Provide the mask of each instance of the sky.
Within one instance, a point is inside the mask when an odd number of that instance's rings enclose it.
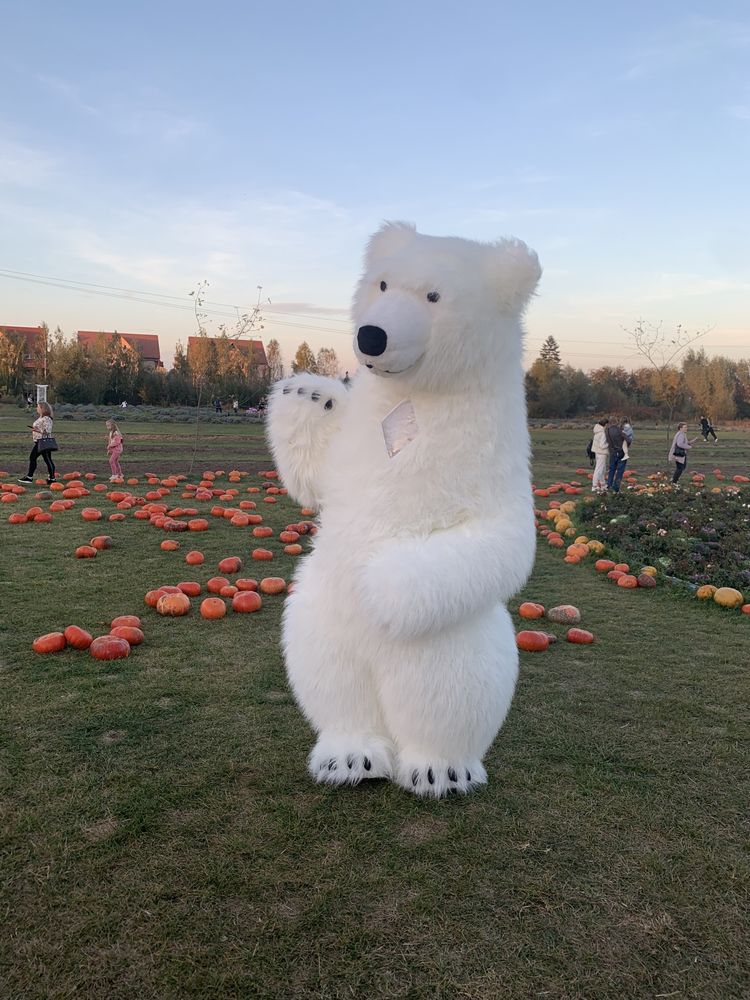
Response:
[[[639,321],[706,332],[701,342],[708,353],[750,358],[750,7],[744,2],[538,2],[527,6],[500,0],[321,0],[130,2],[124,4],[28,0],[3,7],[3,84],[0,88],[0,325],[58,325],[70,336],[79,328],[157,333],[168,365],[175,343],[197,332],[190,292],[204,282],[208,333],[263,301],[263,340],[278,339],[288,364],[300,342],[335,348],[344,369],[355,367],[348,310],[367,238],[385,220],[413,221],[421,232],[486,240],[515,235],[537,250],[545,273],[526,317],[528,365],[549,334],[559,342],[563,361],[586,370],[606,364],[640,365],[628,332]]]

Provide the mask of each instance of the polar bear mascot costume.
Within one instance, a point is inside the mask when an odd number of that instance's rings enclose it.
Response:
[[[421,796],[468,792],[488,779],[481,761],[508,713],[517,678],[518,660],[514,630],[505,604],[524,585],[534,562],[535,538],[522,362],[522,314],[541,276],[537,256],[518,240],[489,244],[423,235],[408,224],[385,224],[368,243],[363,276],[354,295],[355,351],[361,366],[349,389],[340,381],[305,373],[275,384],[268,411],[268,436],[280,476],[293,499],[319,510],[320,520],[312,553],[302,561],[283,615],[283,644],[289,679],[298,702],[318,736],[308,763],[313,779],[338,786],[384,777]]]

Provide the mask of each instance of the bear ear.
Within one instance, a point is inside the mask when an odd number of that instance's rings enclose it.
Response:
[[[367,268],[383,259],[391,256],[406,248],[416,237],[416,228],[413,224],[404,222],[386,222],[381,227],[370,239],[365,254],[365,264]]]
[[[490,264],[491,274],[490,278],[499,296],[503,310],[513,312],[522,311],[535,290],[542,272],[536,253],[523,242],[515,239],[503,239],[494,244]]]

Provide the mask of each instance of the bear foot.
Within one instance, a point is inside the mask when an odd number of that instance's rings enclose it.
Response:
[[[455,794],[467,794],[488,781],[486,772],[478,758],[452,762],[441,758],[430,759],[422,756],[401,754],[398,761],[395,780],[401,787],[414,794],[425,797],[440,798]]]
[[[308,762],[308,770],[316,782],[334,785],[356,785],[365,779],[391,778],[393,771],[393,757],[391,745],[384,739],[377,737],[352,734],[332,737],[321,735],[311,753]]]

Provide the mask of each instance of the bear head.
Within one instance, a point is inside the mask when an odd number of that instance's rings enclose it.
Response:
[[[520,362],[522,347],[521,317],[542,273],[536,254],[521,241],[509,239],[487,244],[454,237],[434,237],[418,233],[411,224],[387,223],[370,240],[365,255],[364,272],[355,293],[353,305],[355,353],[368,376],[398,380],[416,389],[462,388],[481,377],[497,378],[510,363]]]

